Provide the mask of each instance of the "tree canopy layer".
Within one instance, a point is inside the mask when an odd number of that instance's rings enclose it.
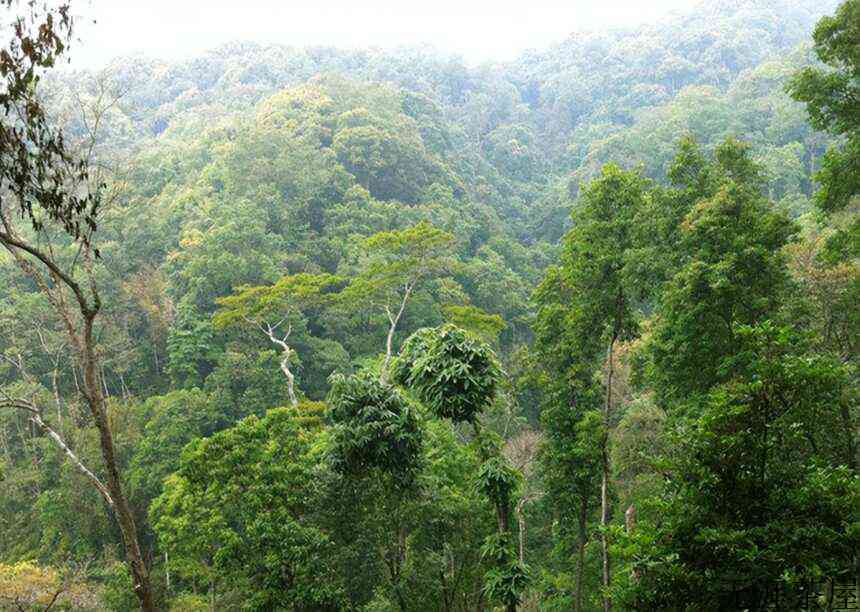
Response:
[[[185,61],[118,58],[100,72],[54,68],[74,40],[66,6],[0,0],[23,16],[0,54],[0,372],[0,608],[25,610],[327,610],[445,612],[765,609],[777,592],[792,609],[837,609],[858,582],[858,229],[858,41],[860,6],[856,0],[719,0],[641,28],[580,32],[507,62],[472,65],[427,47],[362,50],[234,43]]]

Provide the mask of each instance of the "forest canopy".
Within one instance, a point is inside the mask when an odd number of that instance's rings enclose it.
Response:
[[[829,610],[857,598],[860,537],[858,458],[858,206],[860,191],[860,0],[705,1],[687,14],[636,28],[581,32],[507,62],[471,63],[426,47],[352,50],[234,42],[187,61],[117,58],[101,71],[58,66],[75,50],[76,26],[68,3],[0,2],[11,16],[0,61],[0,610],[584,611],[769,609],[777,595],[792,609]]]

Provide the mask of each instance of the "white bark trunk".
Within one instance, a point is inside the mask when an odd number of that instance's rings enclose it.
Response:
[[[298,400],[295,391],[295,378],[289,367],[289,361],[293,351],[286,342],[291,332],[291,326],[281,340],[275,334],[275,328],[268,324],[263,330],[267,335],[271,342],[281,347],[282,351],[282,357],[280,363],[280,367],[287,380],[287,389],[291,404],[294,407],[298,405]]]
[[[407,283],[404,288],[404,294],[397,314],[393,315],[387,305],[385,308],[390,324],[387,336],[386,345],[386,356],[380,374],[380,381],[384,383],[387,382],[388,369],[393,355],[393,340],[397,325],[402,316],[414,286],[413,284]]]

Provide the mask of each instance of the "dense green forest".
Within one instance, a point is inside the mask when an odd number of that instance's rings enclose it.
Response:
[[[0,54],[0,568],[0,610],[358,610],[363,611],[832,610],[857,598],[860,551],[857,358],[860,292],[860,0],[714,0],[652,26],[571,34],[567,40],[504,63],[470,64],[431,48],[345,50],[236,43],[184,62],[120,57],[99,71],[61,68],[75,36],[66,6],[1,0],[0,7],[19,15]]]

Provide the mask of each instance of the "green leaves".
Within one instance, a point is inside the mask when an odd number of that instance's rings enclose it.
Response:
[[[508,463],[504,457],[497,455],[486,460],[481,466],[477,476],[477,484],[482,493],[496,505],[506,508],[510,506],[513,495],[520,483],[521,477]]]
[[[422,433],[414,410],[394,387],[381,382],[369,372],[351,376],[336,374],[331,377],[330,407],[327,418],[332,422],[331,457],[335,471],[358,477],[366,477],[378,470],[393,477],[399,488],[411,488],[421,466]]]
[[[312,274],[303,273],[282,277],[272,286],[238,287],[233,295],[217,299],[219,309],[213,317],[213,324],[216,329],[224,329],[232,326],[259,323],[266,321],[274,322],[305,311],[330,304],[344,281],[340,277],[328,274]]]
[[[423,221],[410,228],[378,233],[364,240],[361,247],[364,257],[362,270],[345,291],[344,299],[350,307],[355,307],[358,300],[386,306],[395,313],[405,292],[410,291],[423,281],[447,273],[455,265],[451,254],[454,244],[454,236]]]
[[[3,162],[0,166],[0,190],[7,194],[4,200],[7,215],[14,211],[38,233],[53,226],[59,228],[72,239],[88,248],[96,227],[100,202],[99,191],[103,185],[90,185],[89,160],[80,158],[67,143],[63,132],[53,124],[53,119],[36,85],[42,77],[64,53],[73,35],[73,22],[67,3],[37,6],[34,2],[23,6],[13,0],[2,0],[1,8],[12,12],[5,28],[11,32],[0,53],[0,140],[3,144]],[[0,237],[7,249],[17,238],[5,225]]]
[[[427,328],[417,331],[405,342],[399,355],[392,364],[392,380],[409,389],[440,418],[448,418],[456,422],[474,422],[478,416],[493,400],[502,372],[494,354],[487,346],[466,332],[451,325],[445,325],[438,328]]]
[[[206,586],[214,582],[238,592],[249,610],[308,608],[323,610],[338,609],[343,602],[339,582],[330,565],[331,552],[329,539],[313,522],[315,491],[315,439],[320,433],[322,408],[319,404],[303,403],[296,408],[271,410],[262,420],[251,416],[232,428],[192,443],[184,450],[178,472],[166,481],[164,493],[152,504],[150,514],[161,543],[170,553],[170,562],[175,571],[185,578]]]
[[[529,568],[519,562],[513,541],[509,533],[497,533],[487,537],[481,548],[481,556],[492,563],[492,568],[485,573],[483,590],[489,600],[507,605],[517,605],[521,600],[529,583]]]
[[[556,370],[553,382],[561,387],[559,393],[585,392],[592,374],[604,352],[608,335],[619,341],[631,337],[637,332],[636,308],[638,289],[637,261],[631,257],[637,244],[634,224],[645,202],[648,182],[635,172],[626,172],[613,165],[604,167],[601,175],[585,188],[580,206],[573,215],[574,228],[566,235],[560,265],[550,269],[536,290],[533,298],[538,309],[535,324],[538,354]]]
[[[860,73],[860,54],[857,42],[860,37],[860,0],[845,0],[834,15],[821,18],[814,32],[815,52],[826,67],[808,67],[796,73],[788,87],[789,93],[797,100],[805,103],[810,121],[816,128],[847,137],[844,142],[829,149],[817,177],[821,187],[815,197],[819,207],[827,213],[845,209],[860,192],[860,181],[857,177],[860,166],[860,113],[856,110],[860,104],[860,85],[857,80]]]
[[[474,306],[463,306],[450,304],[442,307],[445,318],[452,324],[459,328],[464,329],[476,335],[486,342],[494,345],[498,344],[500,334],[506,329],[507,325],[501,316],[489,314]]]
[[[660,401],[672,401],[706,390],[721,380],[720,369],[724,359],[739,348],[734,335],[735,324],[756,324],[775,314],[789,281],[784,255],[779,250],[793,238],[796,228],[783,213],[775,210],[759,191],[759,168],[749,160],[747,148],[736,141],[727,141],[718,150],[715,161],[708,164],[707,172],[717,183],[694,195],[695,203],[676,229],[681,235],[678,245],[681,266],[662,288],[659,300],[660,311],[646,349],[653,367],[649,371],[649,382],[658,390]],[[696,160],[695,166],[700,173],[701,161]]]
[[[677,423],[672,435],[659,523],[637,526],[642,532],[626,537],[638,581],[629,583],[629,592],[644,606],[664,609],[684,605],[692,596],[701,607],[725,607],[733,596],[731,585],[739,583],[748,589],[763,589],[787,575],[794,580],[834,576],[850,567],[859,542],[846,521],[860,498],[857,476],[844,465],[850,453],[840,440],[848,423],[840,422],[840,390],[847,381],[845,369],[833,360],[805,354],[805,343],[796,331],[770,323],[736,329],[740,344],[730,365],[730,380],[711,389],[686,412],[692,416]]]

